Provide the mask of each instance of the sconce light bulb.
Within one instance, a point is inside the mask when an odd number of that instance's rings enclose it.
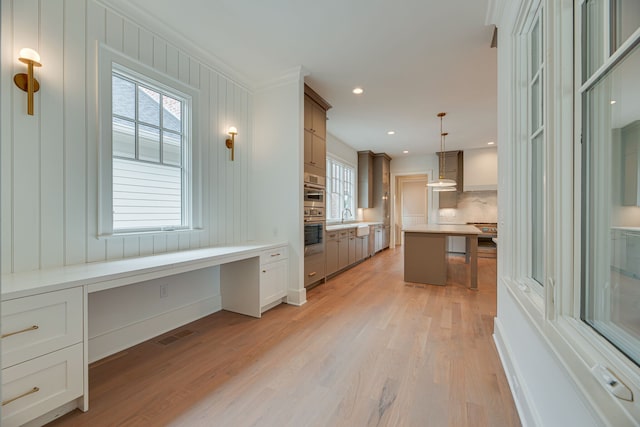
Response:
[[[20,50],[19,55],[19,59],[23,61],[23,62],[30,61],[34,62],[34,65],[40,65],[40,60],[41,62],[40,55],[35,50],[28,48],[24,48]]]
[[[229,126],[228,132],[230,135],[234,135],[238,133],[237,130],[237,128],[233,126],[231,126],[230,128]]]

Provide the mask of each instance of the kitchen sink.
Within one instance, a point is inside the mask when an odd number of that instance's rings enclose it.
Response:
[[[369,226],[367,225],[358,225],[356,229],[356,236],[359,237],[365,236],[369,235]]]

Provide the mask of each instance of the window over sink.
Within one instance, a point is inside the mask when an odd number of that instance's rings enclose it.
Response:
[[[327,221],[355,220],[355,168],[347,163],[327,155],[326,202]]]

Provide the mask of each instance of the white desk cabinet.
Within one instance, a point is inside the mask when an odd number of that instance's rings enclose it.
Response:
[[[280,303],[287,295],[288,281],[288,254],[286,245],[262,253],[260,257],[260,269],[261,273],[260,282],[260,299],[261,313]]]
[[[19,426],[83,395],[84,366],[83,359],[83,291],[82,286],[69,289],[9,300],[2,302],[2,379],[3,401],[2,426]]]

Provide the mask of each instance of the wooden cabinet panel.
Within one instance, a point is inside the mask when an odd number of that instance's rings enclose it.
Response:
[[[328,232],[326,242],[325,248],[326,260],[326,274],[330,275],[338,271],[338,232]]]
[[[358,208],[369,208],[373,207],[373,153],[370,151],[360,151],[358,154]]]
[[[351,230],[349,233],[348,240],[348,263],[349,265],[353,264],[357,262],[356,253],[356,246],[358,242],[357,241],[355,235],[355,230]]]
[[[326,176],[326,112],[331,106],[309,87],[305,85],[304,110],[304,170],[306,172],[321,176]]]
[[[456,186],[457,191],[453,192],[438,192],[439,198],[439,208],[453,208],[457,207],[458,193],[463,191],[463,151],[449,151],[444,153],[444,178],[455,180],[457,185]]]
[[[318,253],[308,256],[306,256],[304,260],[304,286],[306,287],[318,281],[323,279],[325,276],[325,253]]]
[[[349,235],[348,231],[344,230],[339,232],[338,243],[338,270],[341,270],[349,265]]]

